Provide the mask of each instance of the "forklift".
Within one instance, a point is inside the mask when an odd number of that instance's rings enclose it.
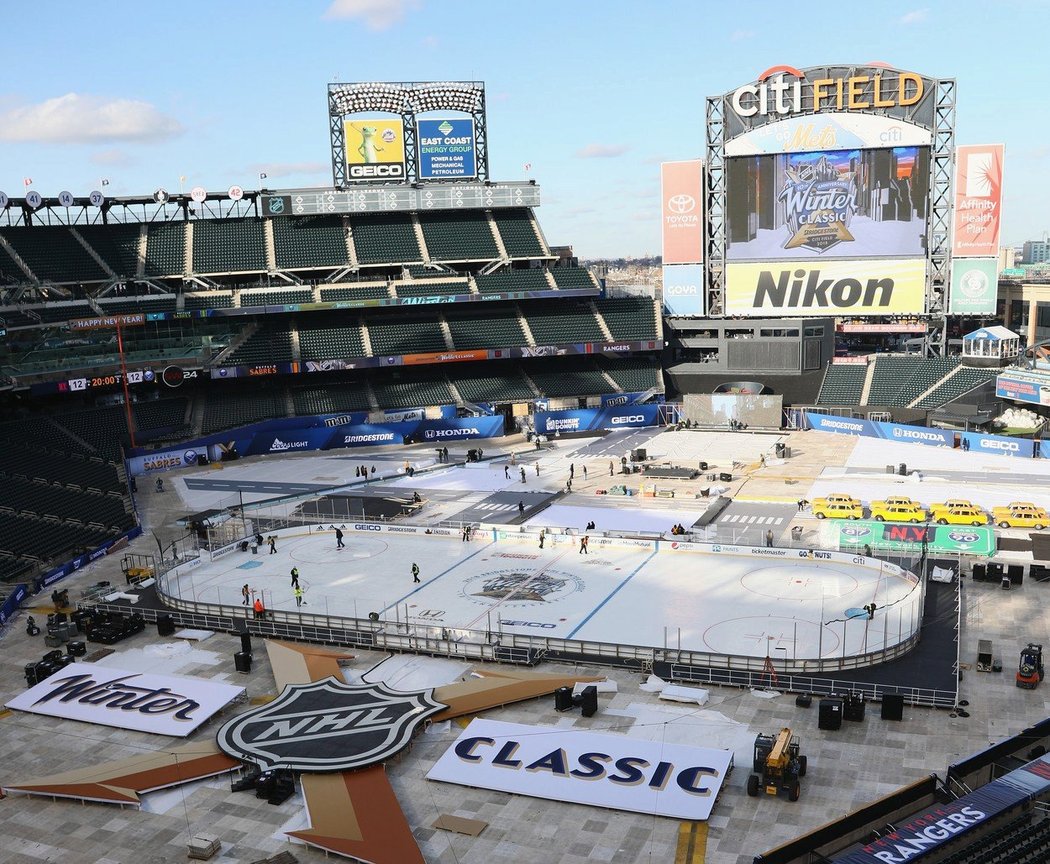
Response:
[[[747,794],[752,797],[757,797],[761,788],[766,794],[775,795],[785,793],[790,801],[794,802],[799,799],[801,790],[799,778],[805,776],[807,768],[807,757],[799,753],[800,745],[799,738],[792,735],[790,728],[783,728],[777,736],[759,734],[755,740],[753,766],[754,773],[749,775],[747,783]]]
[[[1024,689],[1035,689],[1044,677],[1044,670],[1042,658],[1042,644],[1029,643],[1020,653],[1019,667],[1016,676],[1016,687]]]

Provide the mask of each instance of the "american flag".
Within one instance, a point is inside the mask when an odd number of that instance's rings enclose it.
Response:
[[[530,162],[526,162],[523,166],[524,170],[526,173],[530,171],[532,167],[532,163]]]
[[[23,178],[23,185],[27,188],[31,186],[33,182],[32,178],[28,177]]]

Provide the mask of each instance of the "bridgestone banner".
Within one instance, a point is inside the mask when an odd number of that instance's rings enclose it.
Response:
[[[833,260],[802,264],[792,262],[728,263],[726,269],[726,314],[731,316],[758,317],[836,315],[885,315],[922,314],[924,310],[926,277],[925,258],[909,259]]]

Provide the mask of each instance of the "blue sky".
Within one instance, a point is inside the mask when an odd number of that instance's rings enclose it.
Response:
[[[519,180],[525,161],[542,189],[541,223],[551,243],[572,244],[582,257],[659,254],[659,162],[703,155],[704,98],[737,87],[771,66],[874,61],[958,80],[957,140],[961,143],[1006,143],[1004,241],[1014,245],[1050,229],[1050,126],[1043,100],[1050,71],[1046,39],[1050,0],[848,3],[833,7],[777,2],[679,2],[447,0],[219,0],[170,3],[6,0],[1,14],[6,44],[5,73],[0,83],[0,190],[20,197],[23,176],[43,195],[84,194],[107,177],[109,195],[137,194],[198,184],[220,191],[235,183],[254,190],[262,170],[270,188],[331,185],[325,93],[329,81],[484,80],[487,88],[490,165],[493,180]]]

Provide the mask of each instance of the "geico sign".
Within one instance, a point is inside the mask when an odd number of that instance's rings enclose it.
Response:
[[[1019,452],[1020,448],[1017,442],[980,439],[978,445],[980,449],[997,450],[1011,452]]]
[[[405,177],[405,169],[403,165],[399,163],[393,164],[357,165],[349,165],[351,179],[377,178],[394,178],[399,179]]]
[[[785,308],[794,307],[817,308],[849,308],[859,305],[867,307],[891,307],[895,282],[894,278],[868,278],[865,282],[853,277],[822,279],[820,269],[807,270],[799,269],[794,271],[784,269],[775,278],[772,271],[762,270],[759,274],[753,301],[755,308]]]
[[[741,117],[765,116],[770,114],[787,115],[809,111],[815,113],[825,110],[841,111],[883,109],[916,105],[924,95],[923,77],[911,72],[863,74],[839,78],[820,78],[809,81],[803,72],[790,66],[776,66],[761,74],[757,82],[739,87],[730,97],[733,110]]]
[[[615,424],[624,424],[640,422],[645,422],[645,418],[644,415],[623,415],[625,416],[613,417],[610,419],[610,423]]]

